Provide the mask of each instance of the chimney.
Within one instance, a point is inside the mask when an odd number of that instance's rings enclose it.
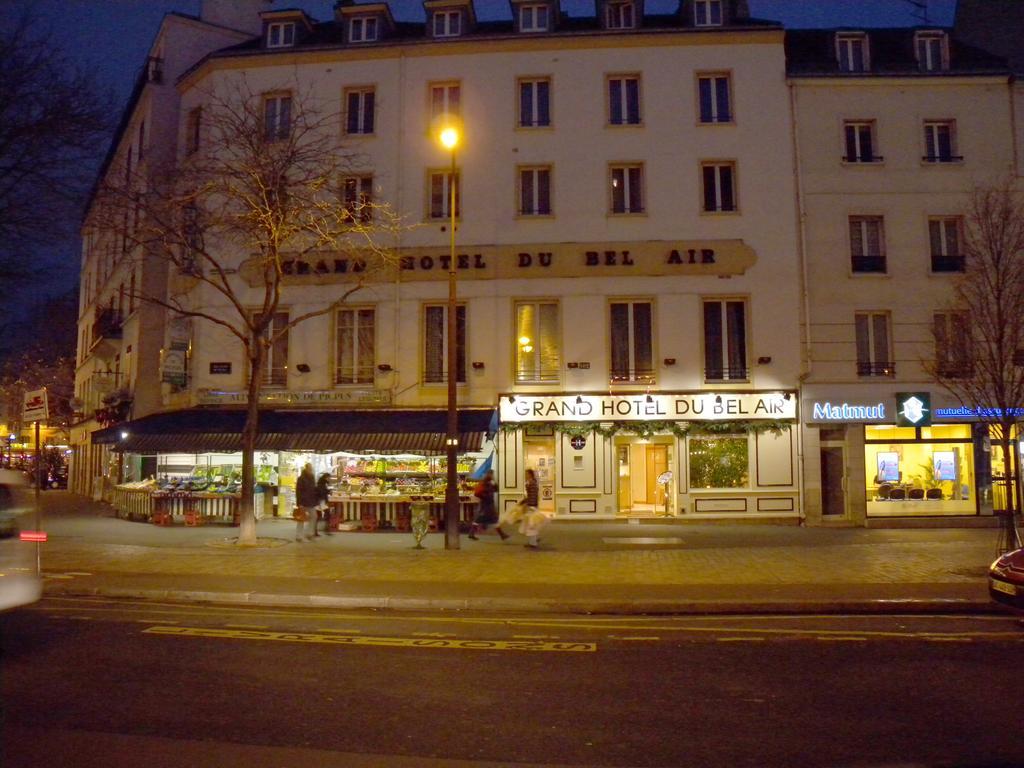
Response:
[[[259,37],[262,33],[262,21],[260,17],[260,13],[272,10],[273,0],[202,0],[200,15],[201,20],[208,23],[248,33]]]

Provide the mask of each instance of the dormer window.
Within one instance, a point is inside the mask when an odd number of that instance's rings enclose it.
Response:
[[[372,42],[378,40],[378,19],[375,17],[355,17],[350,20],[349,31],[349,42]]]
[[[838,65],[840,72],[857,73],[869,70],[868,46],[866,34],[861,33],[836,34],[836,52]]]
[[[631,0],[624,0],[617,2],[608,2],[606,6],[606,27],[609,29],[633,29],[636,25],[635,3]]]
[[[520,32],[544,32],[549,31],[549,7],[545,4],[526,4],[519,7],[519,28]]]
[[[288,47],[295,45],[296,30],[296,26],[294,22],[272,22],[267,25],[267,48]]]
[[[454,37],[461,35],[461,25],[462,16],[461,12],[457,10],[440,10],[433,13],[433,37]]]
[[[722,26],[723,22],[723,17],[722,0],[694,0],[694,24],[699,27],[716,26]]]
[[[923,72],[945,71],[949,68],[947,39],[944,32],[918,32],[915,36],[915,48],[919,69]]]

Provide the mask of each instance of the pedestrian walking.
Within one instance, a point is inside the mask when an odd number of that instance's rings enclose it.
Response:
[[[317,497],[316,481],[311,463],[306,463],[296,483],[296,510],[295,517],[297,525],[296,530],[296,541],[310,541],[315,533]],[[308,532],[304,534],[303,527],[305,522]]]
[[[468,537],[473,540],[478,540],[477,533],[485,533],[490,526],[494,525],[495,532],[504,540],[508,538],[509,534],[505,533],[498,522],[498,515],[495,502],[496,485],[494,481],[494,470],[488,470],[474,491],[474,495],[479,499],[479,507]]]
[[[527,468],[525,472],[525,484],[526,494],[520,503],[527,508],[521,526],[521,532],[528,536],[525,546],[534,549],[539,548],[539,541],[538,530],[530,525],[531,518],[538,512],[539,490],[535,470]]]
[[[328,499],[330,493],[329,482],[331,475],[325,472],[321,474],[317,481],[316,487],[317,505],[317,522],[321,519],[324,521],[324,535],[331,535],[330,526],[330,519]],[[314,536],[319,536],[316,525],[314,525]]]

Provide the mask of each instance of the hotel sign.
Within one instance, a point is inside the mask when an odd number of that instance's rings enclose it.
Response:
[[[716,393],[703,393],[612,395],[527,395],[501,396],[500,401],[500,418],[504,422],[588,421],[721,421],[744,420],[790,420],[796,418],[796,395],[782,392],[744,393]]]

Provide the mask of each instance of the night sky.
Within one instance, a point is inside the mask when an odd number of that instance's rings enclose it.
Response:
[[[120,105],[127,99],[135,76],[153,40],[164,13],[169,10],[198,15],[200,0],[2,0],[4,14],[29,6],[52,23],[52,32],[69,57],[95,72],[100,83],[111,91]],[[917,25],[921,22],[909,0],[749,0],[752,14],[760,18],[780,20],[789,27]],[[66,261],[67,270],[53,274],[53,283],[38,285],[28,298],[37,298],[73,287],[77,279],[79,264],[77,244],[68,244]],[[317,20],[326,20],[332,17],[333,0],[278,0],[277,7],[301,7]],[[956,0],[928,0],[929,22],[938,25],[951,25]],[[475,6],[480,19],[508,18],[510,14],[508,0],[476,0]],[[391,0],[390,4],[395,17],[401,20],[423,20],[422,0]],[[594,0],[562,0],[562,10],[574,16],[593,15]],[[679,0],[646,0],[648,13],[675,12]],[[102,158],[105,147],[98,153],[97,164]]]

